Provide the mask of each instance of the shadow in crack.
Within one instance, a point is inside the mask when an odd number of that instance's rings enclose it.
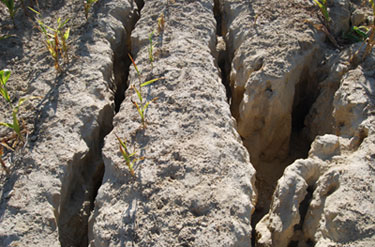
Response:
[[[256,187],[258,190],[258,201],[256,205],[256,209],[252,217],[253,238],[252,239],[254,246],[256,237],[255,227],[260,220],[268,213],[273,194],[279,179],[283,174],[285,168],[298,159],[304,159],[308,157],[308,152],[311,145],[311,140],[308,138],[309,134],[309,130],[306,125],[306,118],[311,108],[319,94],[319,83],[318,78],[314,75],[318,74],[307,66],[305,66],[302,70],[299,80],[295,86],[295,91],[292,110],[291,131],[288,143],[285,143],[289,151],[287,157],[279,157],[271,160],[263,159],[252,159],[252,163],[257,171],[256,176]]]

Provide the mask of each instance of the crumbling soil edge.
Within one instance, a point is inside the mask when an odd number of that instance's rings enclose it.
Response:
[[[230,109],[232,117],[236,120],[236,114],[237,110],[233,110],[232,97],[232,93],[230,81],[230,75],[232,68],[232,62],[234,55],[234,50],[232,46],[231,48],[227,37],[227,23],[225,23],[225,15],[223,7],[220,0],[214,0],[214,8],[213,10],[215,19],[217,23],[216,30],[217,39],[216,46],[216,57],[218,69],[220,71],[220,75],[223,85],[225,86],[227,99]],[[253,216],[255,212],[254,210],[250,216],[251,220],[251,246],[255,246],[256,235],[255,228],[255,224],[253,224]],[[259,191],[258,188],[254,188],[257,199]],[[219,42],[224,42],[224,49],[220,46]],[[253,206],[256,208],[256,202]],[[245,148],[246,151],[248,149],[242,144]],[[254,180],[254,187],[256,184]]]
[[[61,191],[61,198],[56,221],[58,225],[59,233],[59,239],[62,246],[88,246],[88,225],[89,218],[94,207],[95,198],[102,183],[105,168],[102,154],[102,150],[104,143],[104,138],[110,133],[113,128],[112,122],[116,112],[118,112],[121,104],[125,97],[125,92],[128,87],[128,79],[129,69],[131,62],[128,55],[131,51],[131,33],[140,17],[141,10],[144,4],[143,0],[136,0],[136,4],[139,10],[131,16],[131,30],[127,30],[125,23],[129,22],[126,16],[116,16],[124,25],[125,34],[121,36],[126,36],[124,40],[125,45],[121,43],[118,47],[113,47],[114,56],[113,59],[113,68],[114,82],[108,84],[113,86],[114,102],[114,109],[108,105],[100,111],[97,121],[98,123],[97,129],[93,131],[93,137],[91,142],[87,144],[89,148],[88,152],[84,154],[78,153],[74,155],[73,162],[68,165],[63,181]]]
[[[307,134],[309,131],[306,126],[305,120],[311,108],[318,97],[319,93],[319,84],[322,82],[316,76],[317,72],[321,70],[318,66],[322,58],[312,54],[307,56],[301,68],[295,68],[289,73],[297,73],[301,70],[302,71],[295,86],[295,92],[293,100],[293,106],[291,110],[291,127],[290,142],[285,144],[288,145],[289,153],[287,157],[281,157],[279,166],[285,168],[299,158],[307,158],[308,153],[312,140],[308,139]],[[232,116],[238,117],[239,110],[234,107],[240,102],[232,102],[230,83],[230,77],[232,60],[237,49],[236,47],[233,47],[233,39],[228,43],[227,36],[227,32],[229,23],[226,23],[226,16],[220,0],[214,0],[214,15],[217,22],[217,28],[218,44],[222,38],[226,46],[224,50],[217,46],[217,62],[221,72],[222,81],[226,88],[228,100],[231,105]],[[263,210],[256,209],[252,216],[251,222],[252,228],[252,245],[256,245],[256,233],[255,228],[260,219],[267,213],[271,200],[270,198],[268,202],[268,207]],[[258,193],[258,197],[262,200],[268,196],[261,198],[262,190],[262,185],[259,181],[259,171],[257,171],[256,185]],[[275,188],[278,179],[282,176],[282,171],[276,180],[272,182]],[[308,199],[303,206],[308,207]],[[256,207],[260,204],[258,200]],[[241,94],[239,98],[241,102]],[[323,50],[323,47],[318,48]],[[297,151],[292,150],[297,148]]]

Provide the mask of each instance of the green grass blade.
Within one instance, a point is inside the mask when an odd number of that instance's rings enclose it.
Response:
[[[45,24],[44,25],[45,27],[51,31],[55,33],[59,31],[58,30],[51,27]]]
[[[68,40],[70,32],[70,28],[68,28],[65,32],[63,36],[63,37],[65,41]]]
[[[126,163],[130,162],[130,160],[127,149],[126,144],[116,135],[115,135],[118,140],[120,144],[120,150]]]
[[[128,164],[130,163],[130,159],[127,153],[121,145],[119,146],[120,148],[120,150],[124,159],[127,165]]]
[[[1,0],[1,2],[3,2],[6,6],[7,7],[11,17],[13,18],[13,17],[15,13],[15,7],[14,0]]]
[[[133,162],[129,162],[128,167],[131,174],[132,176],[136,175],[134,173],[134,168],[133,170],[134,164],[136,161],[136,160],[131,161]]]
[[[126,144],[115,134],[115,135],[122,147],[126,150],[127,150]]]
[[[152,40],[154,33],[155,32],[151,32],[151,34],[149,36],[149,50],[148,48],[149,54],[149,60],[152,66],[153,60],[154,62],[153,53],[153,47]]]
[[[0,93],[8,103],[11,103],[9,95],[6,88],[5,87],[1,87],[0,85]]]
[[[12,124],[1,122],[0,121],[0,125],[13,129],[14,129]]]
[[[134,172],[133,166],[135,162],[134,159],[132,162],[127,164],[127,165],[129,169],[130,174],[134,177],[135,177],[135,170]]]
[[[152,102],[150,101],[149,101],[144,105],[143,110],[144,113],[150,104]]]
[[[13,125],[12,125],[14,130],[17,134],[20,138],[21,136],[21,131],[18,118],[17,115],[19,111],[20,106],[25,102],[28,100],[39,98],[41,97],[34,96],[32,97],[30,97],[20,98],[16,107],[13,108],[12,117],[13,115]]]
[[[12,112],[13,118],[13,128],[15,132],[16,132],[19,137],[21,137],[20,128],[19,122],[17,116],[18,112],[18,108],[17,107],[13,109],[13,114]]]
[[[9,78],[11,74],[11,71],[7,69],[3,69],[5,70],[1,70],[0,73],[0,79],[2,84],[5,85]]]
[[[10,103],[10,101],[8,93],[6,89],[7,88],[0,87],[0,93],[7,102]]]
[[[157,79],[153,79],[145,82],[140,85],[140,87],[143,87],[151,84],[155,82],[156,81],[163,79],[166,79],[164,78],[155,78]]]
[[[141,108],[136,102],[132,101],[132,102],[136,107],[139,114],[143,123],[144,120],[144,108]]]
[[[7,0],[2,0],[2,1],[6,6],[9,10],[10,9],[12,8],[11,2],[13,1]]]
[[[41,15],[40,12],[37,11],[30,7],[28,7],[29,9],[38,15]]]
[[[159,98],[157,97],[153,98],[153,99],[149,101],[144,105],[143,112],[145,112],[149,105],[153,102]]]
[[[133,168],[134,164],[135,163],[137,159],[133,158],[133,160],[129,159],[133,156],[135,156],[136,153],[129,154],[128,150],[127,149],[126,145],[115,133],[115,135],[118,140],[120,144],[120,150],[127,166],[128,166],[129,171],[133,177],[134,175],[135,177],[135,173]]]
[[[16,108],[18,113],[18,111],[19,107],[25,102],[30,99],[33,99],[35,97],[24,97],[26,98],[21,98],[19,99],[17,107]]]
[[[21,137],[21,131],[18,118],[17,115],[19,111],[20,106],[25,102],[31,98],[34,98],[32,97],[27,97],[25,98],[20,98],[17,105],[13,110],[13,114],[12,112],[13,118],[13,128],[15,132],[16,132],[19,137]]]
[[[140,76],[140,71],[138,69],[136,64],[134,60],[130,54],[128,54],[128,55],[131,60],[136,71],[138,75],[139,78]]]
[[[361,27],[353,26],[352,28],[355,33],[363,40],[365,40],[368,36],[367,34],[368,30],[366,27],[362,27],[361,25]],[[365,30],[367,30],[367,31],[363,31],[362,28]]]
[[[57,29],[58,31],[62,29],[70,19],[68,18],[63,22],[58,22],[58,28]]]
[[[314,0],[314,2],[318,5],[320,9],[324,8],[323,4],[318,0]]]
[[[29,100],[40,99],[44,98],[40,96],[29,96],[31,97],[27,97],[21,98],[19,100],[17,108],[18,107],[19,107],[25,102]]]
[[[47,31],[44,23],[39,19],[37,19],[38,24],[40,28],[40,29],[45,36],[48,37],[49,35]]]
[[[0,71],[0,92],[2,96],[3,96],[6,101],[10,103],[11,102],[10,99],[6,86],[6,84],[10,76],[11,72],[10,70],[5,69]]]
[[[140,91],[133,85],[132,88],[135,90],[139,100],[140,100],[141,104],[143,101],[143,99]]]
[[[136,155],[136,152],[134,152],[130,154],[129,153],[129,157],[131,157]]]
[[[331,19],[329,15],[328,11],[326,7],[325,6],[322,10],[324,16],[327,21],[329,22]]]
[[[67,18],[63,23],[62,27],[66,25],[66,23],[71,19]]]
[[[324,0],[322,0],[322,4],[319,0],[315,0],[313,1],[317,4],[325,18],[328,22],[330,21],[330,17],[327,9],[326,1]]]

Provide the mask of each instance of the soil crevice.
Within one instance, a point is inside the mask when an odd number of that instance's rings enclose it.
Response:
[[[59,239],[62,246],[88,246],[88,239],[89,218],[94,207],[95,198],[102,183],[105,169],[102,153],[102,149],[104,144],[104,138],[112,131],[113,127],[112,122],[115,115],[119,110],[122,102],[125,98],[125,92],[128,87],[128,78],[131,61],[128,55],[131,51],[131,33],[140,17],[140,11],[144,4],[144,1],[135,1],[139,11],[132,12],[130,30],[124,25],[124,30],[119,47],[114,47],[113,68],[114,81],[110,83],[114,98],[114,108],[107,106],[102,110],[98,120],[97,130],[95,130],[87,143],[89,150],[87,153],[77,153],[71,164],[68,164],[67,170],[62,184],[60,205],[58,211],[56,220],[59,228]],[[127,16],[117,16],[117,18],[122,18],[121,22],[129,24],[129,20]]]
[[[226,94],[228,102],[230,103],[232,98],[232,94],[230,86],[231,57],[229,55],[228,46],[228,42],[226,39],[226,31],[224,21],[224,11],[220,3],[220,0],[214,0],[214,15],[216,22],[216,33],[217,37],[216,48],[217,54],[216,56],[222,82],[226,89]]]

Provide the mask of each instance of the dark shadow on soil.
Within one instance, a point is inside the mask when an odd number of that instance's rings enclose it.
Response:
[[[254,247],[256,241],[255,236],[256,238],[255,225],[268,213],[273,193],[276,188],[277,182],[282,175],[286,167],[293,163],[296,159],[304,159],[308,157],[308,152],[311,145],[311,141],[308,137],[308,130],[305,124],[305,120],[312,106],[319,94],[318,78],[314,75],[318,73],[309,70],[309,67],[304,67],[302,70],[301,76],[298,83],[296,84],[292,112],[292,130],[288,146],[289,152],[287,157],[282,159],[277,159],[270,161],[259,160],[259,162],[251,161],[257,171],[256,176],[256,187],[258,191],[258,201],[251,221],[253,234],[252,243]]]

